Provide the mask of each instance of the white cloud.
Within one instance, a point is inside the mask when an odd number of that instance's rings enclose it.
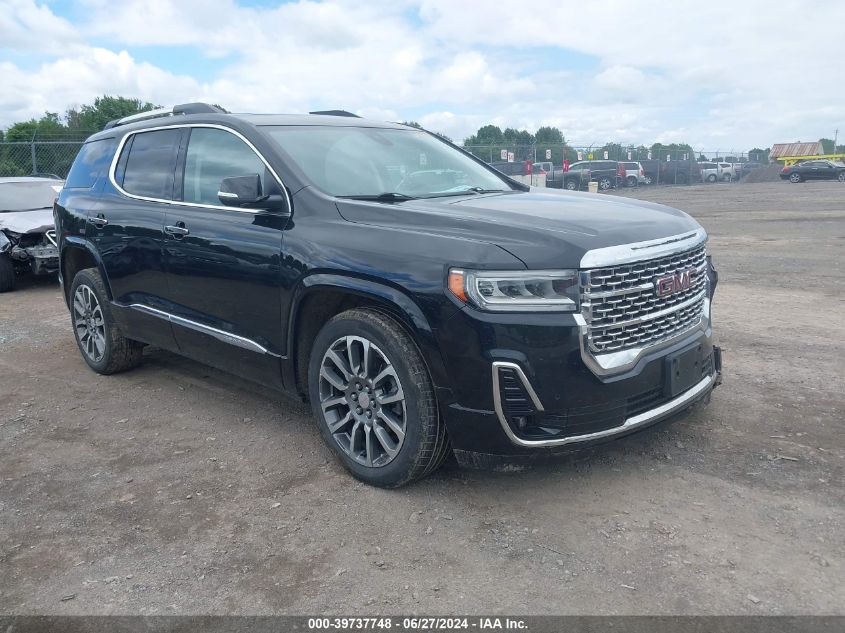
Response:
[[[231,0],[83,0],[82,21],[72,23],[32,0],[9,0],[0,15],[0,65],[5,89],[0,95],[0,126],[47,111],[60,111],[105,93],[132,96],[162,104],[205,99],[236,110],[292,112],[341,107],[379,119],[415,119],[458,140],[490,121],[505,127],[561,126],[568,138],[582,143],[688,141],[699,147],[727,142],[748,146],[832,134],[832,128],[844,124],[845,72],[839,62],[806,64],[806,55],[836,42],[845,19],[845,2],[809,3],[798,12],[785,12],[765,0],[745,0],[725,12],[709,12],[698,1],[676,0],[669,9],[664,2],[599,0],[590,3],[556,2],[521,11],[503,2],[446,0],[300,1],[269,8],[244,7]],[[142,61],[146,52],[164,46],[191,47],[205,62],[202,80]],[[569,69],[567,50],[580,54]]]

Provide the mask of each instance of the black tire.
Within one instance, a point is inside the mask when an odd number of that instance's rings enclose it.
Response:
[[[837,177],[837,180],[840,182],[845,182],[845,171],[840,171]]]
[[[445,427],[438,413],[434,389],[426,366],[418,349],[408,334],[395,320],[378,311],[369,309],[353,309],[332,318],[321,330],[314,341],[309,360],[309,397],[318,428],[325,441],[353,476],[368,484],[388,488],[399,487],[426,476],[438,468],[451,450]],[[323,400],[337,398],[337,394],[325,395],[327,382],[320,376],[328,355],[346,337],[365,339],[391,364],[397,378],[396,389],[403,391],[404,437],[395,455],[382,465],[368,465],[350,455],[354,448],[350,439],[355,435],[355,418],[349,420],[348,432],[331,431],[322,404]],[[353,368],[351,359],[346,367],[353,377],[347,380],[350,386],[364,374],[362,363]],[[376,402],[376,389],[373,382],[373,390],[367,402]],[[339,408],[348,408],[348,417],[354,413],[347,403],[341,403]],[[365,437],[376,436],[374,425]],[[359,405],[364,402],[363,394],[359,400]]]
[[[575,181],[574,179],[570,179],[565,182],[565,189],[567,190],[574,191],[578,189],[578,185]]]
[[[803,178],[799,173],[792,173],[789,178],[790,182],[794,183],[798,183],[802,182]]]
[[[8,255],[4,254],[0,254],[0,292],[5,292],[13,290],[16,285],[16,275],[13,263]]]
[[[112,315],[108,296],[100,274],[94,267],[78,271],[70,288],[71,320],[75,339],[85,362],[98,374],[108,375],[124,371],[135,367],[141,363],[144,344],[124,337],[116,325]],[[89,353],[83,340],[87,329],[79,325],[76,301],[79,293],[91,292],[101,313],[101,337],[103,344],[102,352],[98,356],[99,348],[94,348],[94,354]]]
[[[711,183],[712,183],[716,182],[717,178],[715,174],[710,174],[709,176],[708,174],[707,181]]]
[[[638,183],[638,179],[634,176],[630,176],[626,178],[626,183],[628,187],[636,187]]]
[[[610,179],[606,177],[599,178],[599,189],[603,191],[609,190],[611,188],[612,184]]]

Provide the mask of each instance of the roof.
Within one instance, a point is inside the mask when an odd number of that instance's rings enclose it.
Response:
[[[825,154],[821,142],[810,142],[808,143],[790,143],[774,144],[771,149],[769,156],[771,158],[776,158],[784,156],[794,157],[803,156],[815,156]]]
[[[355,117],[332,115],[310,114],[231,114],[230,116],[246,121],[256,126],[269,125],[336,126],[347,127],[368,127],[410,129],[405,125],[396,123],[376,121]]]

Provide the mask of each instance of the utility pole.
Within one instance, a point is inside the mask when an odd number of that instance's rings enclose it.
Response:
[[[837,153],[837,149],[838,131],[838,127],[835,131],[834,137],[833,152],[835,154]]]

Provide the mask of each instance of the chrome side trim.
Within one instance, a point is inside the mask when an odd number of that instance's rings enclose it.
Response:
[[[595,249],[586,252],[581,259],[580,269],[597,268],[657,258],[693,248],[707,240],[707,235],[703,227],[690,232],[659,239]]]
[[[130,304],[129,307],[173,323],[211,336],[223,342],[245,349],[256,352],[265,354],[270,353],[269,350],[253,340],[238,336],[210,326],[203,324],[142,304]]]
[[[249,209],[220,205],[216,205],[161,199],[136,195],[129,193],[116,183],[115,176],[116,167],[124,147],[129,138],[136,134],[166,129],[185,128],[210,128],[223,130],[234,135],[244,142],[259,158],[275,179],[284,194],[289,210],[293,209],[291,200],[286,187],[276,172],[270,164],[248,139],[238,132],[223,125],[213,124],[193,123],[195,124],[178,124],[158,126],[131,131],[123,136],[114,154],[109,171],[109,181],[116,190],[126,197],[144,201],[197,208],[217,209],[231,211],[239,211],[244,213],[257,214],[261,210]]]
[[[544,411],[544,408],[530,382],[520,366],[516,363],[504,361],[493,361],[492,366],[493,394],[495,410],[500,421],[505,426],[510,430],[505,418],[501,398],[499,378],[499,368],[506,368],[514,370],[532,401],[534,408],[538,411]]]
[[[497,414],[503,429],[509,438],[514,444],[525,447],[550,447],[561,446],[611,437],[627,432],[655,421],[682,409],[704,392],[711,388],[717,379],[718,375],[715,371],[712,376],[708,376],[691,388],[674,399],[648,411],[626,419],[622,425],[606,430],[593,433],[546,440],[525,440],[518,437],[514,434],[498,407]]]

